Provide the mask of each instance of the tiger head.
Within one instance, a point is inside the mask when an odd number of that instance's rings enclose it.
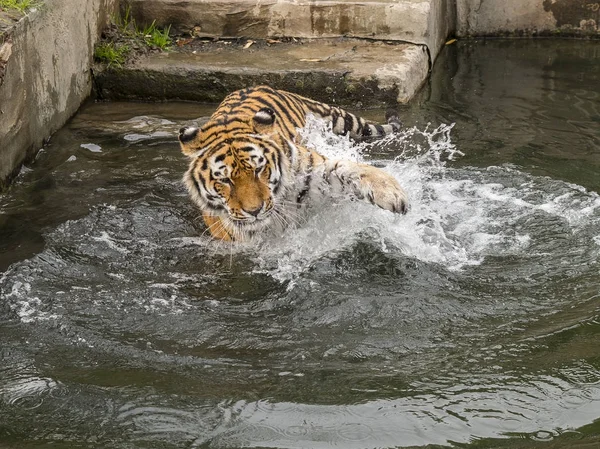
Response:
[[[284,171],[281,147],[282,139],[274,129],[275,113],[269,108],[264,108],[253,114],[230,116],[226,115],[214,116],[201,128],[193,127],[184,127],[179,132],[179,139],[183,153],[191,158],[190,166],[184,177],[184,181],[193,199],[204,214],[220,217],[228,230],[255,231],[269,224],[276,209],[277,197],[283,193]]]

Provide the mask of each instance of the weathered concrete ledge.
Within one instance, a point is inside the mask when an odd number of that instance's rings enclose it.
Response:
[[[455,23],[454,0],[345,0],[341,1],[323,0],[185,0],[126,0],[137,22],[148,24],[154,21],[160,26],[173,25],[174,29],[181,34],[193,31],[199,36],[225,38],[239,37],[264,39],[285,37],[316,38],[354,37],[408,42],[427,46],[434,60]]]
[[[0,13],[0,21],[3,25],[0,29],[0,64],[3,74],[0,84],[0,189],[4,188],[23,162],[40,149],[44,141],[70,118],[89,95],[92,87],[90,72],[94,46],[102,28],[106,25],[109,15],[116,10],[118,0],[88,0],[77,3],[76,8],[71,0],[46,0],[41,6],[15,22],[16,16]]]
[[[429,59],[425,46],[353,39],[318,39],[299,42],[279,43],[269,46],[258,44],[248,48],[222,43],[210,43],[207,48],[196,51],[178,51],[152,55],[126,67],[99,68],[94,74],[99,97],[115,100],[183,100],[206,102],[219,102],[230,92],[250,85],[267,84],[273,87],[291,91],[327,102],[345,105],[360,105],[367,106],[408,102],[428,77]]]

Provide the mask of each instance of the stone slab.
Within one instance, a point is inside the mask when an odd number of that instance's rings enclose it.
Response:
[[[274,44],[269,46],[259,42],[250,47],[223,42],[211,43],[197,49],[151,55],[130,66],[95,69],[95,83],[100,97],[113,100],[178,100],[208,102],[220,102],[228,93],[241,88],[261,84],[298,93],[318,100],[340,105],[367,106],[408,102],[426,80],[429,69],[429,58],[424,46],[343,38],[339,39],[322,39]]]
[[[74,8],[71,0],[46,0],[38,9],[21,18],[0,13],[0,18],[4,25],[0,29],[0,126],[0,191],[7,185],[11,177],[15,175],[23,161],[32,156],[42,147],[44,141],[70,118],[89,95],[92,87],[90,72],[94,45],[111,12],[116,8],[117,0],[87,0]]]
[[[427,46],[434,60],[454,24],[454,0],[346,0],[340,1],[314,0],[127,0],[133,16],[138,23],[150,24],[154,21],[160,26],[172,25],[177,33],[193,32],[201,36],[224,38],[241,37],[261,39],[287,37],[312,38],[353,37],[403,41]]]

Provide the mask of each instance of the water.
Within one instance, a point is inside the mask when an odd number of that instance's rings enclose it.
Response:
[[[9,447],[170,448],[193,447],[364,448],[462,445],[481,447],[594,447],[600,443],[600,195],[600,49],[591,41],[470,41],[446,48],[420,98],[401,112],[408,129],[397,138],[366,147],[353,147],[347,140],[322,133],[317,123],[306,134],[307,141],[331,155],[344,151],[350,158],[370,160],[396,175],[411,197],[413,210],[404,218],[357,202],[336,201],[312,208],[299,227],[273,240],[233,246],[211,241],[179,181],[187,165],[176,144],[175,131],[183,124],[211,113],[210,106],[88,104],[51,142],[0,201],[0,443]],[[384,111],[368,111],[375,120]]]

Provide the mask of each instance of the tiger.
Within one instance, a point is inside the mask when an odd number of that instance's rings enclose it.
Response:
[[[225,241],[244,241],[270,228],[287,227],[295,213],[291,208],[298,208],[323,192],[348,192],[354,197],[398,214],[405,214],[408,209],[408,196],[394,177],[385,171],[367,164],[344,160],[331,160],[314,150],[301,145],[298,133],[305,125],[310,114],[325,120],[336,134],[358,139],[375,138],[397,132],[401,129],[401,123],[396,112],[386,113],[387,124],[375,124],[342,109],[295,94],[265,86],[257,86],[235,91],[227,96],[208,120],[201,127],[185,126],[179,130],[178,137],[182,153],[191,159],[183,180],[192,201],[198,206],[208,230],[214,239]]]

